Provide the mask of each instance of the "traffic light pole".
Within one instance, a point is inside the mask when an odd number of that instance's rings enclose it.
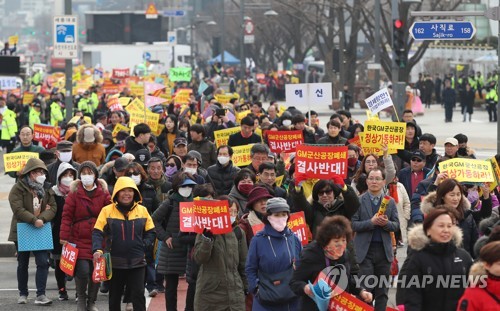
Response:
[[[72,65],[72,59],[65,59],[65,88],[66,92],[65,97],[65,101],[66,121],[69,123],[73,115],[73,97],[72,93],[73,87],[72,74],[73,70]],[[72,0],[65,0],[65,15],[72,15]]]
[[[491,20],[500,21],[500,7],[493,7],[483,11],[411,11],[409,16],[418,17],[450,17],[454,18],[458,17],[483,16]],[[497,102],[497,154],[500,154],[500,110]],[[498,58],[498,65],[500,68],[500,40],[498,40],[497,52]],[[496,89],[498,97],[500,98],[500,88],[497,81]],[[498,32],[497,36],[500,37],[500,23],[499,21]]]
[[[393,84],[397,82],[399,82],[399,68],[395,61],[397,56],[394,47],[395,45],[393,41],[392,48],[393,46],[392,53],[393,58],[392,65],[392,80]],[[391,13],[393,23],[392,24],[393,30],[392,28],[392,32],[393,34],[395,30],[394,27],[394,21],[399,19],[399,0],[392,0],[392,6],[391,4],[392,11],[392,15]],[[395,100],[397,100],[396,97]]]

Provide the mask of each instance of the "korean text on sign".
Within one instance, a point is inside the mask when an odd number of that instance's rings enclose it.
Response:
[[[214,135],[216,147],[219,147],[223,145],[227,145],[229,138],[230,135],[237,133],[241,131],[241,127],[239,125],[238,127],[234,127],[221,130],[214,131]]]
[[[183,81],[189,82],[191,79],[192,74],[191,71],[191,67],[180,67],[176,68],[170,68],[169,73],[169,77],[170,81],[174,82]]]
[[[232,159],[234,167],[235,166],[243,167],[244,166],[248,166],[251,162],[250,153],[251,147],[252,149],[253,144],[248,144],[250,145],[246,145],[233,147],[233,154]]]
[[[376,113],[388,107],[393,106],[393,103],[387,88],[383,88],[371,96],[364,100],[368,108],[372,113]]]
[[[290,216],[287,224],[290,230],[295,233],[295,234],[299,239],[300,240],[302,245],[306,245],[308,244],[308,240],[306,232],[307,228],[307,225],[305,219],[305,215],[303,211],[299,212],[290,214]]]
[[[297,182],[303,180],[311,178],[330,179],[336,175],[346,179],[347,173],[347,146],[338,147],[330,146],[322,146],[298,145],[296,153],[296,178]]]
[[[60,127],[56,127],[48,125],[38,124],[34,124],[34,135],[33,140],[41,142],[50,142],[48,141],[58,142],[60,135]]]
[[[213,234],[225,234],[232,231],[232,225],[230,220],[229,205],[227,200],[196,200],[192,202],[181,202],[179,207],[180,211],[180,232],[191,232],[202,233],[204,229],[211,230]]]
[[[297,146],[303,143],[304,140],[302,131],[267,131],[268,142],[271,152],[281,153],[282,152],[295,152]]]
[[[14,153],[4,154],[4,171],[7,172],[16,172],[21,170],[25,165],[27,161],[31,158],[39,158],[39,153],[35,152],[16,152],[18,153]]]
[[[364,147],[375,147],[380,148],[382,144],[386,144],[389,149],[404,149],[406,130],[406,123],[402,122],[387,122],[370,120],[365,122],[365,129],[361,138],[361,145]]]
[[[14,77],[0,77],[0,89],[3,90],[12,90],[17,88],[16,78]]]
[[[487,161],[471,159],[459,158],[455,158],[443,162],[439,164],[439,168],[441,173],[447,173],[449,178],[453,178],[460,182],[475,182],[479,183],[488,182],[494,182],[495,180],[494,173],[491,164],[491,162]]]
[[[68,243],[67,243],[63,246],[62,251],[60,263],[60,269],[66,274],[73,277],[76,264],[76,263],[78,256],[78,248],[76,248],[74,244]]]

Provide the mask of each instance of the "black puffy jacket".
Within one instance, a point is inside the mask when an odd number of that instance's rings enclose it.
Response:
[[[217,195],[228,195],[232,188],[234,184],[234,179],[236,175],[241,169],[233,165],[231,160],[228,165],[224,167],[217,160],[217,163],[207,168],[208,174],[210,177],[214,186],[215,192],[216,190]]]

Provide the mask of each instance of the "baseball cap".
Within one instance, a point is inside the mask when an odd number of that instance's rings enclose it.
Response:
[[[458,140],[452,137],[448,137],[450,138],[446,138],[444,145],[445,143],[445,145],[448,144],[448,143],[454,145],[452,146],[457,146],[458,144]]]
[[[178,147],[180,145],[186,145],[187,147],[187,141],[186,139],[182,137],[179,137],[174,140],[174,147]]]
[[[149,161],[151,157],[150,152],[146,149],[140,149],[134,154],[135,158],[134,162],[136,162],[140,164],[142,166],[147,166]]]
[[[411,158],[418,158],[422,160],[425,160],[425,156],[422,151],[418,150],[417,150],[413,152]]]

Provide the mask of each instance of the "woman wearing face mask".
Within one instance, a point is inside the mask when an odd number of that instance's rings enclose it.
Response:
[[[335,283],[336,288],[357,296],[366,302],[371,302],[372,298],[372,294],[363,289],[358,287],[352,273],[352,269],[347,248],[347,244],[351,241],[353,234],[350,221],[343,216],[332,216],[324,219],[318,227],[315,240],[306,246],[302,252],[300,258],[300,262],[295,271],[290,286],[297,295],[303,296],[301,310],[319,310],[312,298],[312,290],[308,282],[315,283],[320,273],[326,269],[330,269],[338,265],[342,265],[343,273],[340,278]]]
[[[165,172],[165,176],[167,177],[168,181],[172,182],[173,178],[173,177],[182,167],[182,162],[181,158],[175,155],[172,155],[167,158]]]
[[[462,240],[462,232],[456,225],[457,209],[441,208],[429,212],[424,219],[423,224],[417,224],[410,231],[408,235],[409,245],[413,251],[406,259],[398,277],[398,291],[404,289],[404,295],[400,301],[396,301],[398,305],[404,305],[404,309],[408,311],[419,310],[453,311],[457,310],[459,300],[465,289],[465,281],[473,260],[468,253],[460,247]],[[455,280],[448,282],[443,283],[442,279]]]
[[[473,249],[474,245],[478,239],[478,229],[474,218],[474,214],[477,217],[489,217],[491,214],[491,205],[488,212],[487,209],[478,211],[479,210],[472,211],[470,202],[468,200],[465,195],[463,187],[459,182],[454,179],[448,178],[447,179],[443,173],[436,178],[437,189],[436,187],[430,187],[429,192],[436,188],[436,192],[431,192],[422,200],[420,209],[424,215],[435,209],[446,208],[450,208],[458,211],[457,224],[463,231],[463,243],[462,247],[474,258],[474,253]]]
[[[77,173],[76,169],[68,163],[63,162],[59,166],[57,173],[56,184],[51,188],[55,195],[55,199],[57,206],[57,211],[52,223],[52,231],[54,248],[51,252],[55,263],[55,276],[59,292],[59,301],[68,300],[68,296],[66,288],[66,276],[64,272],[62,272],[59,266],[62,248],[62,246],[59,241],[60,240],[59,236],[63,211],[66,199],[70,191],[70,184],[76,179]]]
[[[368,172],[376,168],[383,167],[386,173],[386,185],[392,182],[396,176],[396,169],[392,157],[388,153],[388,149],[387,145],[383,145],[381,148],[383,151],[383,157],[381,162],[380,159],[377,155],[373,154],[369,154],[364,157],[358,170],[355,174],[351,183],[352,188],[356,191],[356,185],[361,174],[368,174]],[[358,195],[360,193],[355,193]]]
[[[256,234],[250,243],[247,258],[245,270],[247,275],[249,292],[254,294],[252,310],[299,310],[299,297],[294,294],[289,285],[291,279],[296,266],[299,262],[299,256],[302,249],[301,242],[293,232],[287,227],[287,223],[290,213],[290,209],[284,198],[270,198],[266,204],[266,216],[264,219],[264,229]],[[270,298],[267,290],[271,286],[279,286],[279,297]]]
[[[172,189],[168,194],[169,199],[163,202],[153,214],[152,217],[155,227],[157,238],[162,244],[158,262],[157,271],[165,276],[166,287],[165,292],[166,306],[168,311],[177,309],[177,289],[179,276],[186,273],[187,253],[187,245],[183,240],[184,236],[180,231],[180,202],[192,202],[193,199],[192,192],[196,182],[183,172],[175,173],[172,183]]]
[[[82,311],[89,310],[96,311],[95,301],[96,301],[99,284],[94,283],[91,278],[93,266],[92,231],[99,215],[104,206],[110,203],[110,196],[106,182],[102,179],[98,179],[98,172],[94,163],[90,161],[84,161],[80,166],[78,173],[79,179],[71,183],[70,188],[62,214],[61,227],[59,237],[61,244],[71,243],[75,244],[79,251],[75,268],[75,272],[74,276],[78,301],[77,310]]]
[[[223,235],[214,235],[210,230],[206,230],[201,234],[197,235],[193,253],[193,258],[200,266],[197,278],[197,288],[194,303],[194,310],[245,310],[245,295],[247,283],[245,273],[245,264],[247,253],[247,246],[244,235],[236,223],[238,210],[235,203],[226,196],[220,196],[218,200],[228,200],[231,220],[233,231]],[[224,279],[224,282],[220,282],[219,279]]]
[[[20,174],[18,182],[14,184],[9,194],[9,202],[13,213],[8,240],[14,242],[17,250],[18,233],[17,232],[17,223],[28,223],[40,228],[55,217],[57,207],[55,202],[53,190],[46,191],[43,186],[46,178],[47,169],[44,163],[40,159],[31,158],[27,162]],[[45,292],[49,266],[48,261],[48,253],[45,249],[41,251],[33,251],[37,268],[36,277],[36,293],[37,297],[34,304],[47,305],[53,302],[45,296]],[[17,258],[18,262],[17,273],[19,293],[18,304],[26,304],[28,295],[28,268],[30,255],[31,251],[22,251],[17,253]]]
[[[249,211],[246,208],[248,199],[249,199],[248,195],[253,187],[256,181],[256,177],[254,173],[247,169],[241,169],[236,175],[234,181],[234,185],[229,194],[229,197],[233,199],[238,205],[239,209],[239,216],[241,216]]]

